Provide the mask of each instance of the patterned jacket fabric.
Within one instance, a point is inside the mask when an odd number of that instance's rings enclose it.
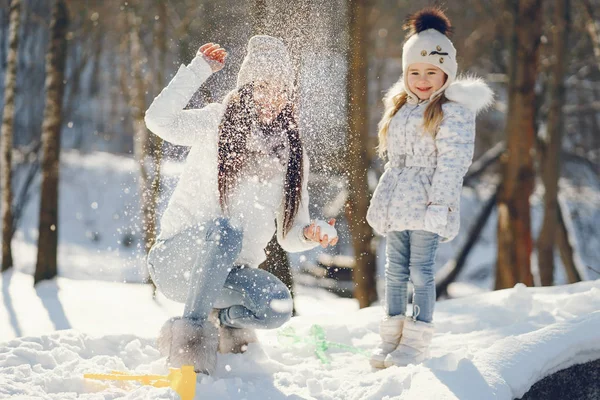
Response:
[[[423,118],[428,102],[416,104],[406,103],[391,120],[388,131],[387,163],[372,198],[366,220],[379,234],[384,235],[391,231],[416,230],[425,230],[424,223],[426,210],[429,204],[448,206],[449,211],[446,225],[435,232],[440,235],[443,241],[450,241],[457,235],[460,223],[460,202],[463,178],[472,162],[475,134],[475,119],[477,111],[489,105],[492,100],[492,91],[480,80],[460,80],[453,83],[445,92],[450,101],[442,106],[444,118],[435,137],[423,130]],[[397,94],[403,87],[398,85],[390,93]],[[468,94],[469,90],[479,98],[474,99]],[[463,102],[452,101],[453,97],[458,100],[469,99]]]

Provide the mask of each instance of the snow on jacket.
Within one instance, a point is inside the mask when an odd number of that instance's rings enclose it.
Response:
[[[211,74],[211,68],[199,55],[188,66],[182,65],[171,81],[154,100],[145,114],[145,121],[148,129],[163,139],[177,145],[191,146],[184,168],[176,188],[161,219],[159,239],[167,239],[192,226],[199,225],[222,215],[219,203],[218,180],[218,142],[219,126],[225,110],[225,104],[212,103],[201,109],[184,109],[192,96]],[[287,252],[298,252],[316,247],[319,243],[303,241],[303,228],[310,223],[308,207],[309,198],[307,189],[309,162],[305,154],[304,159],[302,198],[293,226],[283,238],[283,189],[285,181],[285,169],[273,167],[266,174],[250,175],[244,171],[244,175],[230,196],[229,214],[232,225],[244,231],[242,249],[236,263],[256,266],[266,259],[264,249],[277,229],[278,242]]]
[[[476,113],[491,104],[494,95],[491,90],[482,80],[469,78],[453,82],[444,92],[449,101],[442,106],[444,117],[435,138],[423,130],[424,112],[428,104],[427,101],[416,104],[406,103],[391,120],[388,131],[388,161],[371,200],[366,220],[379,234],[386,235],[389,231],[424,230],[424,220],[428,204],[445,205],[449,210],[446,226],[435,233],[439,234],[443,241],[450,241],[458,234],[460,220],[460,202],[463,178],[472,161],[474,146]],[[390,107],[392,98],[404,90],[401,79],[389,92],[384,100],[386,107]]]

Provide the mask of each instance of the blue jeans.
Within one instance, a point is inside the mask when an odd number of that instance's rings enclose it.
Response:
[[[272,329],[280,326],[291,317],[293,306],[290,291],[278,278],[263,270],[233,264],[241,250],[243,236],[242,232],[232,227],[227,218],[218,218],[206,224],[190,228],[169,239],[157,241],[150,251],[148,257],[148,267],[152,278],[159,290],[172,300],[185,304],[183,317],[201,320],[205,320],[213,308],[220,309],[219,316],[221,323],[227,326],[237,328],[255,328]]]
[[[385,277],[385,289],[387,312],[388,316],[405,315],[407,306],[407,289],[409,277],[414,286],[413,303],[413,318],[428,323],[432,321],[433,314],[436,298],[436,294],[433,267],[440,238],[437,234],[426,231],[413,231],[408,230],[391,232],[387,235]]]

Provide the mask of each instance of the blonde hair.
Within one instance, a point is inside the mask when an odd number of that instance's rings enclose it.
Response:
[[[377,150],[380,157],[384,158],[387,152],[387,136],[390,123],[392,119],[401,107],[405,105],[408,99],[408,94],[404,91],[392,97],[383,99],[386,107],[382,118],[378,125],[378,134],[379,142]],[[435,138],[438,130],[443,119],[443,112],[442,105],[449,101],[443,93],[430,102],[425,110],[423,120],[423,131],[430,134]]]

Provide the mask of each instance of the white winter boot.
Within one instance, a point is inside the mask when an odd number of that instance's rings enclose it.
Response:
[[[395,350],[400,342],[405,318],[404,314],[390,317],[386,316],[380,323],[380,331],[381,341],[377,348],[373,352],[370,359],[371,366],[375,368],[385,368],[384,362],[388,354]]]
[[[407,317],[405,321],[400,342],[396,350],[392,351],[385,359],[384,363],[385,367],[389,367],[393,365],[400,366],[406,366],[410,364],[419,364],[429,357],[429,348],[434,332],[434,324],[415,320],[411,317]]]
[[[233,328],[221,324],[219,316],[220,309],[213,309],[209,316],[209,320],[213,322],[219,328],[219,340],[218,351],[223,354],[230,353],[243,353],[247,350],[248,344],[258,342],[258,339],[254,329],[248,328]]]
[[[217,327],[210,321],[199,321],[187,318],[177,317],[168,320],[161,329],[157,341],[158,348],[161,354],[167,357],[167,362],[170,367],[179,368],[184,365],[193,365],[196,372],[210,375],[215,371],[217,358],[217,350],[219,342],[219,335]]]

